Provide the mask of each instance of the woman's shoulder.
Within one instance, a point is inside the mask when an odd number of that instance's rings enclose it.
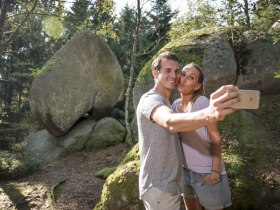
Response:
[[[209,99],[205,96],[199,96],[196,100],[196,102],[200,102],[201,103],[205,102],[209,103]]]
[[[202,109],[205,108],[209,106],[209,99],[205,96],[200,96],[195,100],[194,105],[194,106],[198,108],[198,109]]]
[[[181,99],[179,99],[181,98],[177,99],[172,103],[172,107],[173,111],[178,112],[178,106]]]

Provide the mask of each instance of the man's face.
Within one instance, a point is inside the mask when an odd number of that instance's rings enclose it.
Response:
[[[158,72],[157,78],[161,86],[167,89],[172,90],[175,88],[178,82],[180,74],[179,63],[173,60],[171,60],[163,58],[161,62],[161,67],[159,71]]]

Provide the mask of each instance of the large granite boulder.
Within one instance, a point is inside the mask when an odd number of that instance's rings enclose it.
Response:
[[[170,42],[158,52],[158,54],[164,51],[168,51],[175,52],[179,58],[182,67],[188,63],[194,62],[203,67],[203,71],[205,78],[205,94],[208,95],[222,85],[235,83],[237,67],[233,50],[227,40],[227,31],[221,28],[208,28],[188,33],[179,39]],[[157,55],[155,55],[144,67],[141,71],[137,79],[133,92],[133,98],[134,108],[136,108],[142,94],[153,87],[154,83],[151,73],[151,64]],[[170,100],[174,100],[174,96],[179,96],[174,93]]]
[[[34,79],[31,87],[29,100],[31,111],[34,117],[43,124],[46,129],[55,136],[59,136],[67,133],[80,117],[87,113],[91,114],[96,118],[100,118],[104,116],[109,108],[115,105],[122,96],[123,90],[123,76],[121,68],[115,56],[103,38],[90,31],[85,31],[78,34],[59,50],[55,54],[46,64],[42,69],[42,73]]]
[[[242,39],[244,43],[246,50],[241,56],[240,61],[241,74],[238,76],[237,87],[244,89],[256,89],[260,90],[264,94],[272,94],[280,92],[280,80],[275,78],[274,77],[274,72],[279,71],[280,61],[280,43],[273,44],[272,37],[268,33],[260,32],[248,31],[243,34]]]
[[[133,92],[133,101],[135,110],[142,94],[146,92],[153,87],[154,83],[151,73],[151,63],[160,52],[167,51],[175,52],[178,56],[182,67],[188,63],[193,62],[197,63],[202,67],[205,78],[205,95],[208,96],[222,85],[233,84],[237,81],[237,87],[244,89],[258,89],[264,94],[280,93],[280,80],[274,77],[274,72],[279,71],[280,61],[280,43],[273,43],[271,36],[263,32],[245,32],[240,38],[243,50],[241,54],[236,56],[231,45],[231,35],[230,31],[223,27],[217,28],[205,28],[197,31],[193,31],[178,39],[170,42],[159,51],[142,69],[137,78]],[[171,103],[177,97],[178,99],[179,94],[174,94],[170,97]]]

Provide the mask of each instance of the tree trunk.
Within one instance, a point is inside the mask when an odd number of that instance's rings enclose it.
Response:
[[[245,24],[246,30],[249,30],[251,28],[250,19],[249,11],[248,0],[244,0],[244,6],[245,20]]]
[[[0,17],[0,55],[2,55],[3,49],[3,40],[4,26],[6,18],[6,14],[8,10],[8,1],[2,1],[2,4],[0,6],[1,6]]]
[[[135,66],[136,56],[137,46],[139,37],[141,16],[140,0],[137,0],[137,12],[136,27],[134,35],[133,46],[131,58],[130,72],[129,83],[126,92],[125,111],[125,121],[127,133],[128,136],[130,141],[130,144],[133,145],[135,144],[135,140],[133,131],[129,117],[129,104],[132,93],[133,83],[134,74],[135,70],[134,71]]]

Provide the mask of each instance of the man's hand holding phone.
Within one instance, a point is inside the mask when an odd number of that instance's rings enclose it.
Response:
[[[238,90],[239,94],[240,102],[236,103],[232,105],[231,104],[231,108],[238,109],[258,109],[260,100],[260,91],[256,90]]]

